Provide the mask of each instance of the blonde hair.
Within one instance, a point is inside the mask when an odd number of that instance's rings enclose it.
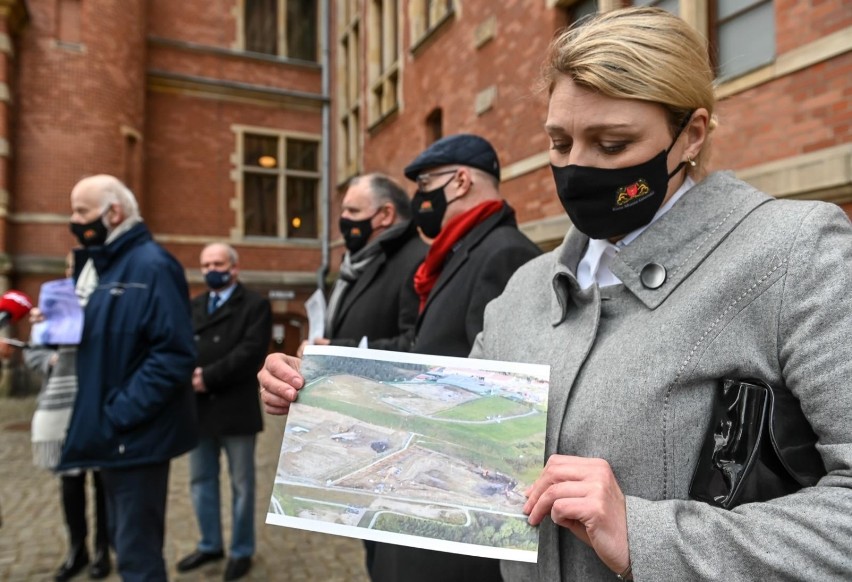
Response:
[[[699,170],[709,154],[709,133],[717,125],[714,116],[715,99],[713,83],[714,75],[710,62],[705,39],[679,17],[659,8],[636,7],[609,11],[578,22],[558,35],[551,44],[542,70],[542,79],[548,94],[552,93],[555,84],[561,76],[567,76],[578,85],[612,98],[633,99],[659,104],[667,111],[672,138],[689,113],[699,108],[707,109],[710,118],[707,140],[695,160]]]

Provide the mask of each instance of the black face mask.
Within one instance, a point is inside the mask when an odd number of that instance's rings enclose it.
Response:
[[[691,117],[691,111],[678,130],[670,146],[645,163],[626,168],[608,169],[571,165],[560,167],[551,165],[559,199],[576,228],[593,239],[605,239],[627,234],[650,223],[665,198],[669,180],[685,166],[687,162],[681,162],[670,175],[667,169],[667,156],[676,141]]]
[[[85,224],[70,223],[70,230],[82,245],[86,247],[101,246],[105,243],[108,235],[108,230],[103,220],[106,211],[96,219]]]
[[[208,286],[211,290],[217,290],[222,289],[230,283],[231,279],[231,274],[229,270],[223,271],[210,270],[204,275],[205,281]]]
[[[442,186],[426,193],[418,188],[411,202],[413,221],[426,237],[434,239],[440,233],[447,206],[461,197],[458,197],[448,203],[445,192],[445,187],[450,184],[456,173]]]
[[[339,220],[339,227],[344,239],[347,250],[353,254],[364,248],[373,232],[371,221],[377,215],[379,210],[371,216],[362,220],[354,220],[341,217]]]

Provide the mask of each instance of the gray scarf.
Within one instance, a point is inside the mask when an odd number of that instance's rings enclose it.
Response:
[[[339,276],[334,285],[328,302],[325,325],[326,336],[330,335],[332,323],[348,288],[354,284],[366,270],[369,265],[383,252],[381,242],[389,239],[393,239],[399,236],[408,229],[409,221],[403,221],[393,225],[370,242],[362,249],[355,253],[346,252],[340,267]]]

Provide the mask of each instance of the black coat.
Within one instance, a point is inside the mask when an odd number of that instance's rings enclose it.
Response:
[[[513,209],[506,204],[501,210],[476,226],[456,244],[429,296],[423,312],[417,322],[415,342],[412,351],[423,354],[467,357],[473,345],[476,335],[482,330],[485,306],[493,299],[501,294],[507,282],[519,267],[540,254],[540,249],[518,230]]]
[[[408,351],[414,335],[414,328],[418,317],[419,299],[413,285],[414,274],[424,257],[428,247],[419,237],[414,226],[410,224],[408,229],[395,238],[380,241],[382,252],[369,265],[359,278],[346,291],[335,314],[328,335],[333,345],[356,346],[364,335],[368,337],[368,348],[400,351]]]
[[[266,356],[271,336],[272,318],[270,305],[267,300],[238,283],[231,297],[211,314],[207,312],[209,293],[204,293],[192,299],[192,318],[198,357],[197,365],[201,367],[207,393],[196,393],[201,434],[206,436],[254,434],[262,430],[262,416],[259,402],[257,374]]]
[[[430,294],[424,309],[417,322],[415,342],[411,351],[423,354],[467,357],[478,333],[482,330],[485,305],[500,294],[517,268],[540,254],[540,250],[518,230],[513,210],[507,204],[502,209],[475,227],[456,244]],[[370,574],[373,582],[394,582],[401,579],[410,582],[497,582],[501,579],[498,560],[446,553],[388,544],[378,544]]]

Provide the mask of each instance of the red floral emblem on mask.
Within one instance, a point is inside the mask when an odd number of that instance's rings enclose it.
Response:
[[[361,232],[360,228],[356,227],[353,227],[350,232],[350,235],[353,236],[361,236],[362,233]]]
[[[431,201],[425,201],[420,205],[419,212],[430,212],[433,210]]]
[[[616,203],[618,206],[622,206],[626,204],[642,198],[651,193],[650,187],[644,179],[641,179],[636,182],[618,189]]]

